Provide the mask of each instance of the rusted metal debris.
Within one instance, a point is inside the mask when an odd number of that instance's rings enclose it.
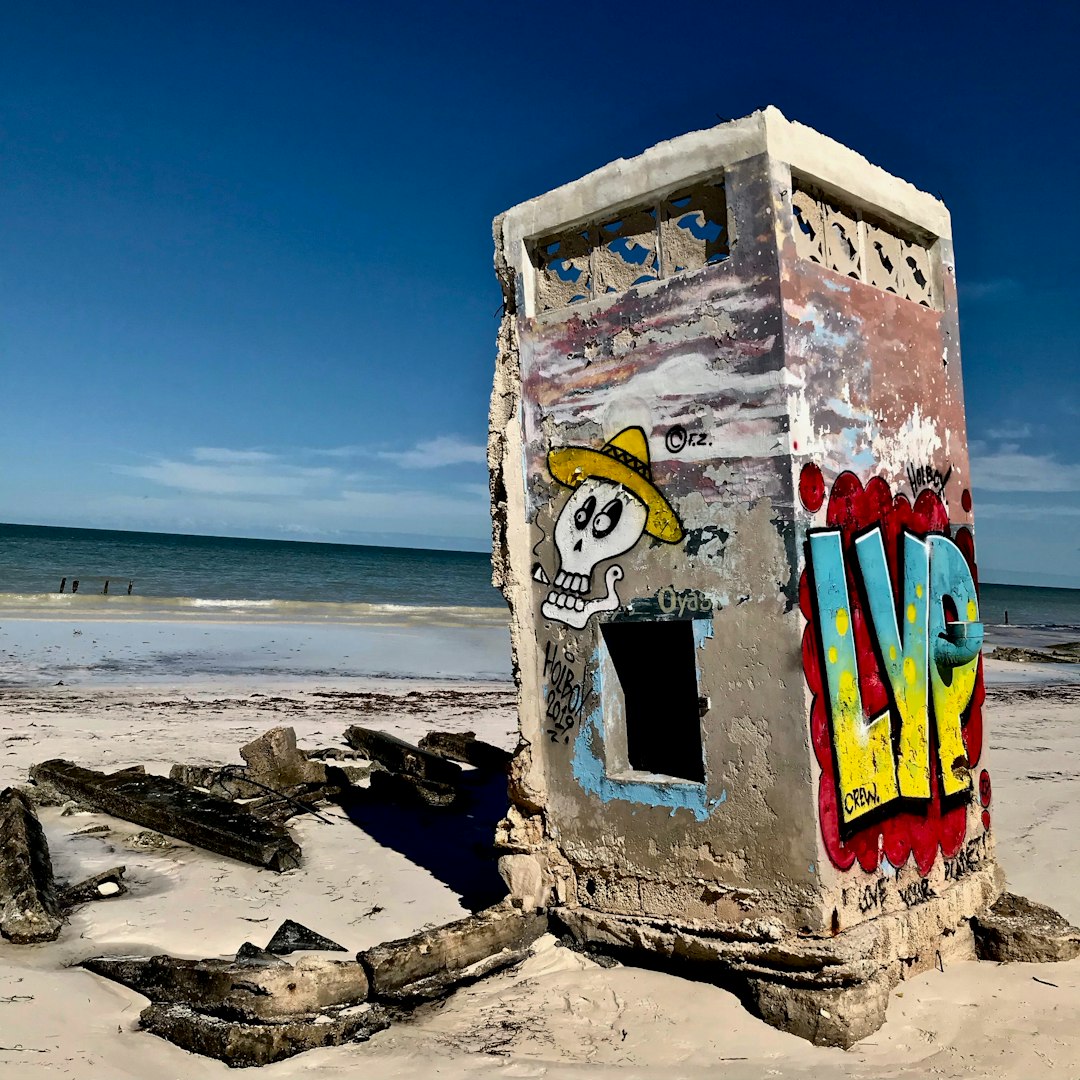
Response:
[[[300,866],[301,849],[282,826],[258,818],[229,802],[187,787],[177,780],[128,770],[107,774],[83,768],[59,758],[31,767],[31,779],[47,782],[84,806],[160,832],[214,852],[280,872]]]

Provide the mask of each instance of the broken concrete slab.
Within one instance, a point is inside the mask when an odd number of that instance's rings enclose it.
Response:
[[[396,1001],[428,996],[433,978],[441,978],[441,993],[480,974],[469,972],[474,966],[502,955],[508,965],[520,959],[529,946],[548,929],[547,913],[523,912],[505,902],[444,926],[376,946],[360,953],[357,958],[367,972],[373,997]],[[504,964],[496,964],[479,972],[483,974]]]
[[[1001,962],[1053,962],[1070,960],[1080,956],[1080,929],[1070,924],[1055,910],[1011,893],[1003,893],[987,911],[973,919],[976,951],[979,959]]]
[[[366,1040],[373,1034],[389,1026],[389,1020],[384,1011],[373,1006],[363,1006],[312,1020],[293,1020],[270,1024],[250,1024],[213,1017],[185,1005],[153,1004],[139,1015],[143,1028],[189,1051],[222,1060],[230,1067],[254,1067],[279,1061],[309,1049]]]
[[[285,955],[295,951],[328,951],[347,952],[343,946],[290,919],[286,919],[275,932],[267,946],[267,952],[278,955]]]
[[[369,760],[378,762],[392,772],[442,784],[452,784],[461,778],[461,769],[459,765],[435,754],[421,749],[396,737],[377,730],[354,725],[349,727],[343,735],[348,745],[361,753]]]
[[[379,770],[371,774],[368,792],[372,798],[380,799],[412,805],[424,806],[436,809],[450,809],[457,804],[461,793],[455,786],[407,775]]]
[[[117,897],[126,894],[129,890],[122,879],[127,867],[116,866],[87,878],[77,883],[61,887],[58,892],[58,900],[61,907],[66,909],[89,902]]]
[[[288,965],[288,962],[268,950],[262,949],[250,942],[244,942],[236,952],[236,963],[245,965],[262,966],[275,966]]]
[[[63,920],[56,890],[50,854],[45,835],[32,805],[25,795],[16,789],[9,788],[0,793],[0,935],[16,944],[28,944],[55,940],[59,935]]]
[[[369,983],[365,970],[358,961],[305,956],[293,963],[280,960],[256,961],[250,953],[235,960],[186,960],[165,955],[145,956],[92,957],[81,964],[84,968],[136,990],[157,1004],[196,1004],[201,1011],[227,1020],[277,1022],[303,1016],[313,1016],[328,1008],[359,1004],[368,998]]]
[[[289,833],[281,826],[260,819],[226,801],[192,789],[173,779],[128,771],[106,774],[83,768],[65,760],[55,759],[33,766],[30,771],[32,780],[41,779],[98,811],[153,829],[211,851],[280,872],[300,866],[301,850]]]
[[[431,732],[426,734],[419,740],[418,748],[448,759],[469,764],[479,769],[491,771],[506,771],[512,755],[503,749],[478,739],[473,731],[459,733],[443,732]]]
[[[327,769],[321,763],[311,760],[297,748],[295,729],[288,727],[276,727],[241,748],[239,753],[249,767],[249,775],[254,779],[276,790],[308,784],[323,785],[327,780]]]

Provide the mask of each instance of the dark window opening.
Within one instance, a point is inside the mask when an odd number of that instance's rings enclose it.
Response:
[[[694,641],[691,620],[652,622],[614,622],[601,625],[603,637],[623,694],[628,764],[633,769],[700,782],[704,781],[704,770]]]

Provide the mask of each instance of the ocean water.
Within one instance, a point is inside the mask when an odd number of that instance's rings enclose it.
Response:
[[[312,614],[314,605],[341,605],[338,614],[384,606],[399,608],[505,608],[501,596],[490,584],[490,557],[483,553],[45,527],[0,524],[0,593],[4,607],[98,609],[115,612],[126,608],[131,614],[194,608]],[[80,583],[77,596],[70,595],[74,581]],[[58,590],[65,578],[67,601]]]

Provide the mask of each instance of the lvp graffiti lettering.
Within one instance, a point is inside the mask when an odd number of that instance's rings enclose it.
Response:
[[[574,654],[552,641],[545,643],[545,656],[543,676],[546,681],[545,695],[546,705],[547,733],[553,742],[561,740],[568,744],[570,730],[583,713],[588,696],[582,677],[574,670]]]

